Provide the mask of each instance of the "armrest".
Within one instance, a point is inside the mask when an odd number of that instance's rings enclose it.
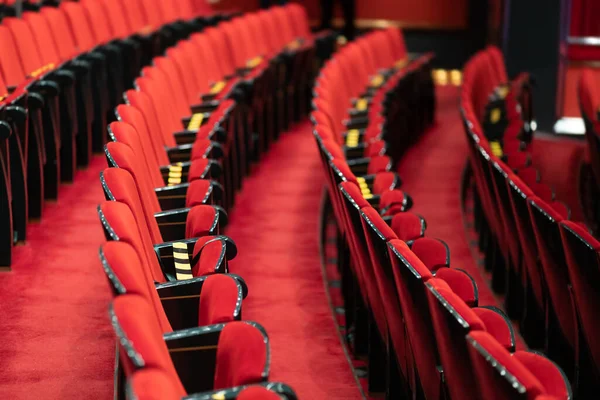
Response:
[[[203,285],[208,276],[204,276],[191,279],[160,284],[156,286],[163,307],[174,330],[198,327],[199,305],[199,301]],[[229,275],[236,281],[242,299],[247,296],[247,287],[245,281],[240,277],[236,275]],[[241,316],[241,308],[242,304],[240,301],[239,305],[238,316]]]
[[[183,130],[175,132],[173,134],[177,145],[191,144],[195,141],[197,133],[197,131],[191,130]]]
[[[346,145],[342,147],[343,150],[346,157],[347,161],[354,159],[363,157],[364,152],[367,147],[367,143],[363,142],[356,144],[352,143],[352,145]]]
[[[181,119],[182,125],[188,130],[197,130],[210,117],[210,113],[204,112],[198,112],[190,116]]]
[[[219,231],[227,225],[227,214],[221,206],[203,205],[198,207],[211,207],[214,211],[214,216],[213,220],[209,221],[210,225],[205,226],[204,221],[197,221],[196,214],[203,211],[198,210],[192,212],[191,219],[189,219],[192,208],[185,208],[160,212],[153,214],[156,220],[163,238],[167,241],[177,240],[191,236],[205,236],[218,234]],[[207,208],[204,212],[211,212]],[[196,226],[189,226],[188,222]]]
[[[176,275],[174,258],[173,253],[173,243],[182,243],[186,245],[188,253],[188,258],[192,259],[193,250],[195,245],[199,238],[191,238],[193,239],[188,239],[166,242],[154,245],[154,250],[157,256],[163,272],[169,281],[176,281]]]
[[[207,392],[191,394],[187,395],[183,400],[212,400],[216,399],[229,400],[233,400],[237,399],[240,392],[245,388],[257,386],[264,387],[270,391],[281,395],[280,397],[290,400],[297,400],[297,396],[291,387],[284,383],[276,382],[264,382],[250,385],[246,385],[234,387]]]
[[[191,156],[191,152],[193,147],[193,143],[189,143],[191,144],[187,144],[174,147],[169,147],[165,149],[169,158],[172,163],[185,161],[189,161]]]
[[[368,118],[369,113],[368,109],[360,109],[352,108],[348,110],[348,114],[350,118],[350,120],[355,120],[363,118]]]
[[[365,157],[356,158],[347,160],[347,163],[352,172],[357,176],[363,176],[367,174],[369,165],[372,158]]]
[[[154,216],[159,227],[160,233],[164,240],[169,241],[185,238],[186,236],[186,226],[187,218],[189,214],[190,208],[183,208],[172,210],[159,212],[154,214]]]
[[[166,210],[170,210],[180,208],[185,208],[185,206],[187,191],[189,187],[189,183],[180,184],[171,186],[167,186],[159,188],[155,188],[155,192],[158,198],[161,209]]]
[[[182,383],[186,391],[190,393],[206,391],[213,389],[217,348],[220,336],[225,324],[218,324],[214,325],[193,328],[166,333],[163,337],[168,348],[175,368]]]
[[[364,129],[368,127],[369,122],[368,118],[364,117],[357,117],[357,118],[344,121],[344,123],[345,127],[349,130],[358,129]]]
[[[173,300],[177,300],[177,298],[198,295],[200,294],[204,280],[208,277],[204,276],[205,277],[196,277],[192,279],[162,283],[155,286],[161,301],[165,302]],[[248,288],[244,279],[240,276],[236,274],[224,274],[233,277],[241,286],[243,299],[248,295]]]
[[[192,104],[191,109],[192,113],[208,113],[218,108],[220,104],[220,101],[216,100],[212,100],[208,101],[203,99],[203,102],[199,104],[193,105]]]

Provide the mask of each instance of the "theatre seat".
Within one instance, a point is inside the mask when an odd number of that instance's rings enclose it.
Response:
[[[156,284],[150,275],[149,266],[142,263],[134,248],[125,242],[115,241],[104,244],[100,249],[99,258],[114,296],[127,295],[139,295],[152,305],[158,319],[163,332],[241,320],[242,300],[247,295],[247,288],[244,281],[238,276],[223,274],[200,277],[174,283],[168,283]]]
[[[131,377],[136,371],[156,369],[164,371],[174,382],[179,397],[194,393],[262,382],[267,380],[269,373],[269,345],[268,338],[263,328],[258,323],[237,321],[224,324],[212,325],[202,329],[193,329],[173,332],[163,336],[153,311],[147,301],[142,297],[135,295],[124,295],[116,297],[110,308],[110,316],[119,344],[119,355],[126,377]]]
[[[130,209],[126,204],[114,201],[108,201],[101,204],[98,208],[98,214],[107,239],[127,242],[134,247],[144,262],[151,267],[152,278],[157,282],[164,282],[188,279],[195,276],[201,276],[228,272],[228,261],[235,257],[237,250],[232,240],[224,236],[210,236],[153,244],[147,229],[142,224],[141,220],[138,222]]]

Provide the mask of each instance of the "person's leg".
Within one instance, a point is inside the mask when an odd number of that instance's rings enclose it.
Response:
[[[288,2],[288,0],[279,0],[279,5],[282,6],[286,5]]]
[[[333,0],[321,0],[320,4],[321,4],[322,17],[321,24],[321,29],[331,29],[332,25],[333,11]]]
[[[259,0],[260,4],[260,8],[265,9],[269,8],[270,4],[270,0]]]
[[[356,0],[341,0],[341,3],[344,16],[344,24],[343,35],[349,40],[354,39],[356,27],[355,29],[355,6]]]

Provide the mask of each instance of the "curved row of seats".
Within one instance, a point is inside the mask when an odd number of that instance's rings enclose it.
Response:
[[[478,307],[478,291],[473,279],[466,272],[451,266],[449,248],[443,241],[426,236],[426,219],[410,211],[412,199],[401,190],[401,179],[392,171],[400,157],[433,121],[435,101],[430,68],[430,56],[409,57],[405,50],[401,32],[395,28],[370,33],[341,49],[323,68],[316,82],[313,113],[314,133],[326,175],[329,209],[325,208],[324,222],[328,213],[333,213],[338,233],[338,266],[342,279],[348,345],[356,358],[368,358],[369,392],[385,392],[388,398],[466,399],[557,398],[567,399],[571,395],[568,380],[553,362],[534,352],[515,351],[515,339],[511,323],[501,310],[494,307]]]
[[[474,56],[465,66],[461,104],[467,138],[470,148],[470,163],[473,173],[476,225],[480,238],[480,249],[485,252],[486,266],[493,274],[494,289],[506,292],[506,306],[512,318],[520,318],[520,329],[529,346],[541,349],[564,369],[575,386],[576,395],[586,398],[597,391],[600,368],[600,348],[597,344],[598,320],[595,306],[600,304],[598,294],[598,251],[600,244],[588,231],[583,223],[571,221],[569,208],[557,199],[551,187],[543,183],[539,172],[531,162],[531,121],[522,113],[524,100],[518,83],[508,81],[501,53],[495,48],[488,48]]]
[[[0,176],[0,266],[10,266],[12,244],[26,240],[27,223],[42,218],[45,200],[58,198],[60,182],[73,182],[76,169],[87,166],[93,153],[101,152],[106,138],[105,124],[114,119],[112,110],[121,100],[121,93],[130,87],[140,68],[170,44],[202,26],[215,23],[219,18],[199,17],[190,1],[164,2],[156,0],[83,0],[79,2],[50,2],[31,1],[22,3],[24,12],[17,18],[15,2],[2,2],[2,22],[0,26],[0,118],[2,129],[0,160],[2,172]]]
[[[581,73],[578,85],[578,96],[581,114],[584,121],[588,160],[591,172],[591,174],[586,174],[582,173],[579,179],[579,190],[581,198],[582,207],[586,217],[586,223],[592,228],[592,232],[597,238],[600,231],[600,203],[599,199],[600,187],[600,148],[599,144],[600,132],[600,82],[598,71],[593,69],[585,69]]]
[[[103,148],[109,165],[99,177],[107,201],[98,205],[98,213],[107,241],[100,249],[100,259],[114,296],[110,314],[119,347],[119,365],[115,390],[134,399],[178,399],[187,398],[293,399],[297,396],[288,385],[269,381],[270,345],[267,333],[260,324],[242,319],[243,302],[249,291],[242,277],[231,273],[228,262],[238,254],[235,242],[221,234],[227,222],[227,211],[234,205],[235,195],[249,171],[252,160],[257,160],[284,128],[307,110],[308,88],[313,85],[317,38],[310,34],[305,10],[296,4],[236,17],[194,32],[153,58],[122,97],[125,102],[114,109],[116,120],[108,125],[109,143]]]

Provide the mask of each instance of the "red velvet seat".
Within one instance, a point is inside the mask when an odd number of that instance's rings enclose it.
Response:
[[[135,371],[155,369],[163,371],[174,381],[178,396],[182,397],[187,394],[263,382],[269,377],[269,347],[268,338],[263,328],[258,323],[237,321],[224,324],[212,325],[201,330],[191,330],[177,331],[163,335],[157,322],[154,312],[144,298],[136,295],[121,295],[113,301],[110,311],[111,321],[119,342],[119,354],[126,376],[131,377]]]

